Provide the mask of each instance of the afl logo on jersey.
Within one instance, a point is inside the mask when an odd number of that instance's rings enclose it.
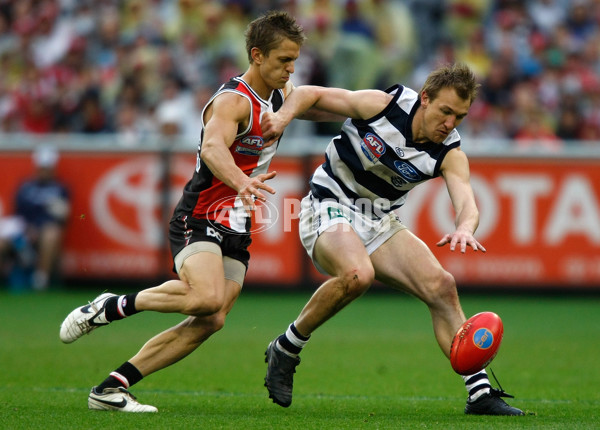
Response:
[[[373,133],[368,132],[364,137],[361,143],[361,148],[364,154],[371,162],[375,163],[385,152],[385,145],[380,138]]]
[[[407,163],[399,160],[394,161],[394,165],[399,173],[403,178],[409,182],[418,182],[421,178],[420,174],[416,171],[414,167]]]
[[[261,153],[263,145],[263,138],[260,136],[246,136],[240,140],[240,142],[235,149],[236,152],[244,155],[255,156],[259,156]]]

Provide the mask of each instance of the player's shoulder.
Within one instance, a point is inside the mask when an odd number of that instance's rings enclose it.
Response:
[[[448,150],[444,158],[442,165],[443,168],[447,168],[451,166],[457,167],[464,166],[469,164],[468,158],[466,154],[460,147],[459,145]]]
[[[396,84],[383,91],[387,94],[393,97],[393,101],[404,111],[408,114],[413,110],[415,106],[419,101],[419,93],[412,89],[408,87],[401,84]]]
[[[217,114],[220,116],[229,116],[236,117],[249,114],[251,107],[251,103],[248,96],[242,92],[232,91],[224,91],[222,92],[217,92],[210,102],[210,110],[213,115]]]
[[[289,80],[281,91],[284,99],[287,98],[296,87],[291,80]]]

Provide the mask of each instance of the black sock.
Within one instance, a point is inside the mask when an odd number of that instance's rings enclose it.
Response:
[[[116,388],[121,387],[128,388],[141,380],[143,376],[137,368],[129,362],[125,362],[108,376],[104,381],[95,388],[96,393],[101,393],[106,388]]]
[[[135,307],[135,302],[138,292],[120,296],[110,297],[105,304],[105,317],[108,322],[119,320],[139,312]]]

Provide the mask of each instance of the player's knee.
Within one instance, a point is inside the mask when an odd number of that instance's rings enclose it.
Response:
[[[203,326],[202,335],[202,341],[223,328],[225,324],[226,314],[225,312],[220,311],[208,316],[206,316],[201,318],[201,325]]]
[[[215,291],[211,292],[192,292],[189,296],[185,314],[201,316],[213,315],[219,312],[224,304],[223,296]]]
[[[448,272],[444,270],[439,270],[435,277],[431,280],[428,291],[429,301],[434,302],[440,301],[442,302],[446,302],[450,300],[454,301],[457,296],[456,283],[454,277]]]
[[[225,312],[221,311],[212,315],[211,318],[210,325],[211,323],[211,331],[214,333],[220,330],[225,326],[225,322],[227,314]]]
[[[342,285],[344,289],[344,296],[358,297],[368,290],[372,284],[375,276],[373,267],[369,265],[362,266],[358,266],[344,272],[340,277]]]

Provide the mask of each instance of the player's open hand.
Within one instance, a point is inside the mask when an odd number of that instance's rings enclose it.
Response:
[[[267,147],[275,143],[281,136],[287,124],[276,113],[270,112],[264,112],[261,118],[261,125],[264,143],[263,144],[264,147]]]
[[[452,252],[455,250],[457,245],[459,245],[461,253],[465,253],[468,247],[472,248],[474,252],[475,251],[479,251],[486,252],[486,250],[474,237],[472,233],[457,230],[457,231],[451,234],[445,234],[442,238],[436,245],[440,247],[449,244]]]
[[[266,198],[261,189],[271,194],[275,194],[275,190],[264,182],[271,179],[276,176],[276,172],[273,171],[268,173],[258,175],[254,177],[248,177],[246,181],[238,191],[238,195],[242,202],[245,209],[249,214],[256,209],[255,200],[266,201]]]

